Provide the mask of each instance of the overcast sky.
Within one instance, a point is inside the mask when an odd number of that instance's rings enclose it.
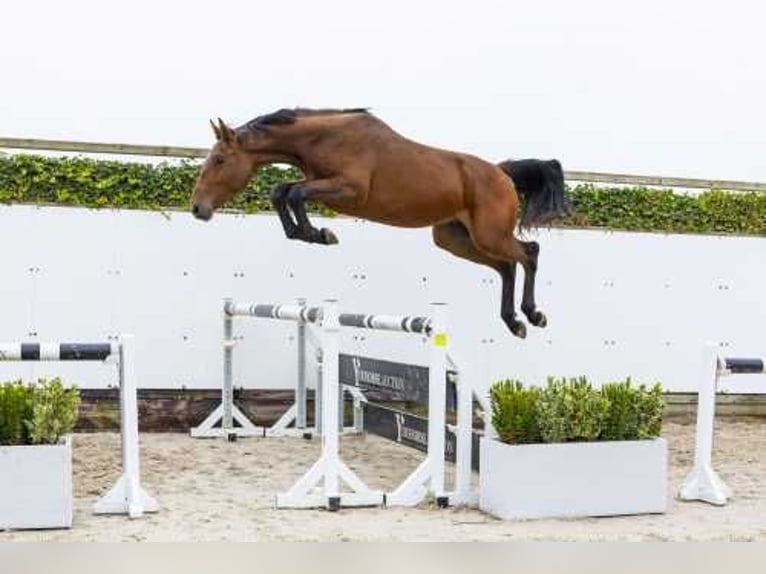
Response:
[[[558,157],[566,168],[766,181],[766,6],[757,1],[648,0],[636,1],[394,0],[343,2],[339,0],[216,0],[204,3],[151,0],[5,0],[0,8],[0,136],[31,137],[206,146],[212,141],[207,119],[218,115],[235,124],[283,106],[368,106],[401,133],[425,143],[473,153],[493,161],[514,157]]]

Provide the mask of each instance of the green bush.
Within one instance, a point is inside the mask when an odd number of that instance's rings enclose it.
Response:
[[[492,423],[500,438],[503,442],[520,444],[540,442],[541,438],[536,415],[536,405],[540,392],[535,388],[524,388],[519,381],[504,380],[493,384],[490,390],[492,409]]]
[[[599,437],[603,429],[608,413],[609,402],[582,377],[568,380],[549,378],[547,386],[542,390],[537,407],[537,416],[543,442],[592,441]]]
[[[0,385],[0,445],[12,445],[29,444],[28,422],[32,419],[32,395],[31,388],[18,381]]]
[[[31,444],[55,444],[64,435],[70,432],[74,427],[77,417],[80,402],[79,393],[76,388],[65,387],[59,377],[51,380],[41,380],[33,386],[32,405],[32,417],[29,423],[29,432]]]
[[[656,437],[660,434],[664,404],[660,385],[656,384],[650,390],[644,385],[634,386],[629,378],[625,381],[605,384],[600,391],[609,402],[609,414],[602,436],[602,440],[632,440]]]
[[[0,203],[49,204],[98,208],[163,209],[186,209],[198,170],[198,162],[186,161],[176,164],[153,164],[101,160],[79,157],[46,157],[24,154],[0,156]],[[726,233],[766,236],[766,193],[710,191],[695,195],[675,193],[671,190],[638,187],[626,188],[577,185],[567,190],[573,209],[572,215],[554,223],[559,226],[590,227],[661,232]],[[261,169],[244,192],[235,198],[228,207],[249,213],[272,210],[268,192],[282,181],[301,179],[298,170],[268,166]],[[326,208],[310,204],[309,208],[317,213],[332,214]]]
[[[490,393],[493,425],[501,441],[514,444],[541,442],[549,443],[560,442],[605,440],[632,440],[652,438],[660,436],[664,404],[660,384],[648,388],[644,385],[635,385],[628,379],[622,382],[604,384],[601,390],[594,389],[585,377],[570,380],[550,378],[543,389],[525,388],[519,381],[500,381],[491,386]]]
[[[67,389],[59,378],[49,380],[40,378],[35,384],[26,385],[19,381],[0,385],[0,444],[7,445],[48,444],[56,444],[63,435],[71,432],[76,421],[80,401],[78,389],[71,387]]]
[[[656,438],[660,436],[662,428],[663,416],[665,405],[660,384],[656,383],[652,388],[648,389],[642,385],[635,391],[639,397],[637,409],[639,414],[637,429],[635,435],[629,438],[636,439]]]

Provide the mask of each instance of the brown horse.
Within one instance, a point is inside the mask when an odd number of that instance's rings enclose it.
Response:
[[[294,109],[261,116],[234,130],[219,120],[217,125],[211,122],[217,140],[200,171],[191,200],[194,217],[209,221],[214,211],[244,189],[256,169],[268,163],[285,163],[299,168],[305,179],[278,185],[270,196],[288,238],[328,245],[338,241],[332,230],[315,228],[307,217],[305,201],[319,202],[340,213],[400,227],[433,227],[434,244],[457,256],[496,269],[502,277],[501,316],[511,332],[520,337],[526,336],[526,326],[516,318],[514,303],[516,262],[526,269],[521,309],[531,324],[543,328],[547,322],[545,315],[537,309],[534,294],[539,248],[537,242],[516,240],[514,233],[519,217],[519,191],[525,199],[521,227],[534,226],[565,211],[563,171],[558,161],[521,160],[505,162],[497,166],[470,155],[432,148],[406,139],[364,109],[334,110]]]

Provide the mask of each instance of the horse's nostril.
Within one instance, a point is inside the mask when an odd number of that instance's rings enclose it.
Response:
[[[211,219],[213,214],[213,209],[205,204],[194,204],[192,207],[192,213],[195,218],[203,221],[207,221]]]

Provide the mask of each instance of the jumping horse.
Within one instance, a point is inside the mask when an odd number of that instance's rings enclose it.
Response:
[[[558,160],[530,160],[508,161],[495,165],[473,156],[429,147],[403,137],[365,109],[322,110],[286,109],[258,117],[234,130],[219,119],[217,124],[210,122],[217,140],[201,167],[191,199],[193,216],[208,221],[215,211],[244,189],[257,169],[269,163],[291,164],[302,172],[304,180],[280,184],[269,195],[288,238],[327,245],[339,242],[332,230],[314,227],[306,214],[306,201],[318,202],[339,213],[399,227],[432,227],[434,244],[456,256],[495,269],[502,278],[501,318],[516,337],[526,337],[526,325],[516,317],[514,302],[516,263],[523,265],[525,274],[521,309],[532,326],[545,327],[548,319],[535,305],[535,281],[539,252],[539,243],[515,238],[517,222],[521,228],[540,225],[566,212],[563,171]]]

